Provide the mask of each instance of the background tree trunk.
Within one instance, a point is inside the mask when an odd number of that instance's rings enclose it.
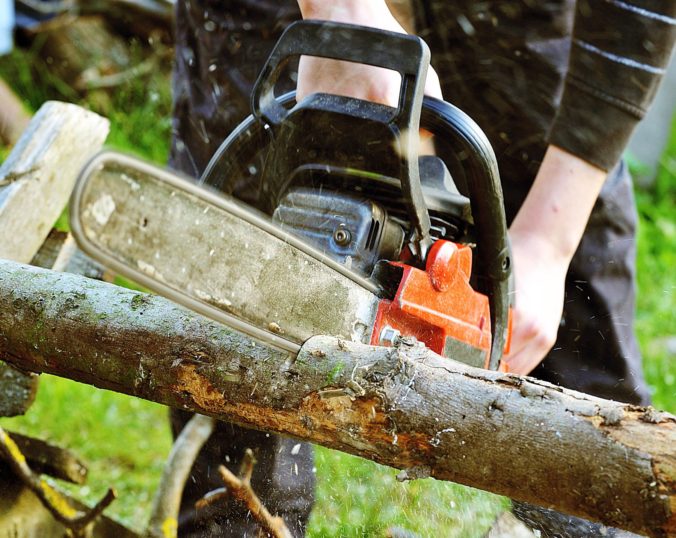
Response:
[[[653,410],[601,400],[531,379],[476,369],[445,359],[421,347],[404,345],[393,349],[355,344],[328,337],[315,337],[306,343],[297,357],[278,351],[157,297],[77,277],[4,261],[0,263],[0,352],[11,363],[28,370],[46,372],[258,428],[285,433],[402,469],[401,480],[431,476],[458,482],[652,536],[676,536],[676,417]]]

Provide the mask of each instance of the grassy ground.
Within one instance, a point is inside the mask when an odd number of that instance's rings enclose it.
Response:
[[[76,494],[90,501],[101,496],[109,485],[115,485],[121,497],[108,511],[136,528],[144,526],[150,500],[170,444],[165,407],[44,375],[36,404],[25,417],[0,420],[3,427],[41,436],[73,449],[91,464],[89,486],[71,488]],[[471,489],[430,479],[403,484],[396,483],[394,471],[355,457],[321,448],[317,451],[318,499],[311,523],[310,536],[382,536],[383,529],[391,525],[399,525],[426,536],[437,535],[472,538],[481,536],[505,504],[503,499]],[[637,192],[641,219],[639,261],[639,297],[637,327],[645,356],[646,372],[658,407],[676,412],[676,366],[673,359],[676,352],[676,298],[672,273],[676,260],[676,226],[674,215],[676,168],[676,124],[654,188]],[[85,104],[111,118],[110,145],[161,162],[166,159],[170,129],[170,106],[168,80],[159,76],[142,83],[122,86],[110,97],[100,94],[89,98]],[[59,81],[52,79],[37,53],[16,52],[0,61],[0,75],[7,80],[35,111],[46,98],[80,102],[80,98]],[[7,150],[0,147],[0,159]]]
[[[636,328],[645,360],[644,365],[645,373],[652,390],[655,406],[676,413],[676,279],[673,274],[676,263],[676,122],[675,118],[667,148],[662,158],[656,181],[651,189],[636,189],[639,214],[638,287]]]

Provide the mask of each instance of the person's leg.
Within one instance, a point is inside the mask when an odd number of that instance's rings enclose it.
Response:
[[[288,25],[301,17],[297,4],[294,0],[229,0],[216,2],[208,0],[177,0],[175,31],[176,46],[173,85],[173,135],[170,159],[171,165],[193,177],[199,177],[216,149],[237,125],[251,113],[250,95],[259,72],[277,40]],[[281,80],[278,85],[285,91],[295,87],[288,77]]]
[[[236,425],[220,422],[200,453],[185,487],[179,520],[179,535],[199,537],[244,536],[256,537],[259,528],[245,507],[234,503],[229,503],[195,511],[194,504],[206,493],[224,486],[217,469],[222,464],[229,468],[234,474],[238,473],[245,450],[251,447],[257,460],[251,482],[253,489],[271,513],[282,517],[292,534],[297,537],[304,535],[314,499],[314,461],[311,445],[278,435],[243,428]],[[173,409],[171,415],[172,430],[175,437],[192,415]]]
[[[176,7],[176,60],[174,76],[174,117],[170,165],[193,177],[199,177],[211,156],[223,140],[250,112],[249,95],[259,71],[284,27],[300,16],[295,1],[244,0],[220,2],[205,0],[178,0]],[[303,536],[314,499],[315,476],[311,445],[276,435],[243,428],[232,424],[218,423],[215,431],[200,453],[185,487],[179,522],[179,535],[200,537],[219,536],[257,536],[258,529],[247,510],[233,503],[196,512],[193,504],[204,494],[223,485],[216,469],[223,463],[237,474],[245,449],[252,448],[257,461],[252,479],[252,486],[270,512],[283,518],[294,536]],[[172,410],[172,431],[176,436],[190,417],[188,413]]]

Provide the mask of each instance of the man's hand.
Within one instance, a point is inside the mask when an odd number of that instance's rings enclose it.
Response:
[[[595,201],[606,177],[605,172],[571,154],[550,145],[533,185],[510,230],[516,291],[511,350],[504,360],[502,365],[510,372],[525,375],[531,372],[541,361],[554,344],[560,323],[564,297],[564,281],[569,264],[582,236]]]
[[[540,362],[555,343],[562,313],[564,296],[564,282],[569,262],[557,252],[545,238],[522,236],[517,233],[510,233],[516,289],[516,305],[513,311],[512,326],[513,330],[510,354],[504,358],[504,365],[509,372],[525,375],[531,372]]]
[[[313,57],[302,57],[300,62],[297,89],[298,100],[310,94],[318,92],[348,96],[376,102],[392,106],[397,106],[401,82],[400,74],[385,69],[348,62],[322,59]],[[299,5],[304,19],[315,19],[363,25],[401,33],[407,33],[389,10],[384,0],[335,0],[331,2],[324,0],[299,0]],[[430,67],[427,78],[425,93],[438,98],[442,96],[438,77]]]

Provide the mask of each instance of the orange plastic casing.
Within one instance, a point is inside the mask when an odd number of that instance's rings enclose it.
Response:
[[[479,367],[487,367],[490,353],[491,341],[491,328],[488,297],[471,288],[470,281],[472,262],[472,253],[470,247],[439,239],[431,248],[427,258],[425,271],[397,262],[389,262],[401,268],[404,272],[393,300],[382,300],[379,305],[371,343],[375,345],[388,345],[382,341],[381,332],[388,327],[397,332],[403,337],[414,337],[432,350],[447,357]]]

